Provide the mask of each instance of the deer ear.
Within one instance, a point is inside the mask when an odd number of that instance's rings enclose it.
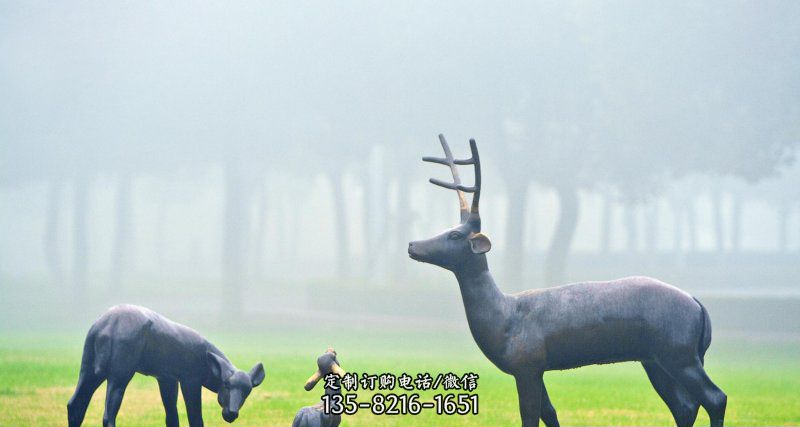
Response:
[[[476,254],[482,254],[488,252],[491,248],[491,243],[488,237],[481,233],[474,233],[469,239],[471,247],[472,252]]]
[[[249,375],[251,379],[252,387],[256,387],[262,383],[265,377],[265,372],[262,363],[258,363],[250,370]]]
[[[317,370],[306,382],[304,387],[306,391],[309,391],[313,389],[323,376],[320,370]]]
[[[213,377],[221,381],[223,378],[222,374],[223,368],[221,362],[216,354],[207,351],[206,357],[207,355],[207,365]]]

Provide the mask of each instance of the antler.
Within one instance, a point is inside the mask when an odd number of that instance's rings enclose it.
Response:
[[[471,157],[471,162],[474,166],[474,181],[475,183],[470,192],[474,192],[471,211],[473,215],[479,216],[479,205],[481,190],[481,171],[480,160],[476,142],[475,139],[470,139],[470,146],[472,158]],[[458,163],[455,164],[470,164],[468,163]]]
[[[427,157],[423,157],[423,161],[445,165],[450,168],[453,179],[452,183],[445,182],[431,177],[428,182],[438,186],[456,191],[459,199],[461,222],[464,223],[470,218],[471,214],[478,216],[479,212],[480,187],[481,181],[480,162],[476,143],[474,139],[470,139],[470,146],[472,154],[472,158],[463,160],[455,159],[443,134],[439,134],[439,138],[445,154],[445,158]],[[468,165],[473,163],[475,170],[475,185],[471,187],[463,186],[457,169],[457,165]],[[465,193],[474,193],[471,211],[467,206]]]

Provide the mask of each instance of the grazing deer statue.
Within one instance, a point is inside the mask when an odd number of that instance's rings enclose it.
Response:
[[[203,427],[201,394],[203,386],[217,394],[223,419],[231,424],[237,417],[240,409],[253,388],[261,384],[265,377],[263,365],[259,362],[248,372],[238,370],[221,351],[192,329],[172,321],[144,307],[122,305],[111,308],[92,325],[86,337],[77,387],[67,406],[69,427],[80,427],[92,395],[103,381],[108,380],[103,427],[113,427],[128,383],[136,372],[156,377],[165,411],[167,427],[178,427],[177,396],[179,383],[184,398],[190,427]]]
[[[315,405],[303,407],[297,413],[292,423],[292,427],[338,427],[341,421],[341,414],[325,413],[323,409],[323,403],[321,402]],[[340,367],[335,350],[329,347],[324,354],[317,359],[318,370],[307,380],[304,387],[306,391],[312,390],[320,380],[324,378],[331,373],[335,374],[340,378],[345,375],[345,371]],[[341,389],[330,389],[325,387],[325,395],[341,394]],[[331,405],[337,404],[332,401]]]
[[[445,158],[424,157],[423,161],[449,166],[453,179],[452,183],[431,179],[432,184],[457,191],[462,223],[430,239],[409,243],[408,252],[411,259],[436,265],[453,272],[459,284],[468,323],[474,339],[485,356],[502,371],[515,377],[523,427],[537,426],[540,417],[548,427],[559,426],[556,413],[542,381],[544,371],[569,369],[586,365],[631,361],[641,362],[654,388],[669,408],[678,427],[693,426],[700,405],[709,413],[712,427],[723,427],[727,397],[709,378],[704,370],[703,359],[711,340],[711,326],[708,313],[700,302],[681,290],[651,278],[634,277],[602,282],[587,282],[510,294],[501,293],[489,272],[486,255],[492,245],[482,232],[479,206],[481,187],[480,159],[475,141],[470,139],[472,158],[465,160],[455,160],[444,137],[439,135]],[[474,165],[475,185],[469,188],[461,184],[456,165]],[[474,193],[470,209],[464,193]]]

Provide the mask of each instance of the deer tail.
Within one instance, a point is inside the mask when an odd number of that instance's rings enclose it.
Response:
[[[703,362],[706,352],[710,345],[712,337],[712,332],[711,321],[705,306],[696,298],[694,299],[700,307],[701,311],[701,332],[698,347],[698,352],[701,362]]]
[[[80,371],[95,374],[95,351],[94,347],[95,339],[94,328],[91,328],[85,339],[82,356],[81,363]]]
[[[108,337],[100,336],[94,324],[87,335],[84,345],[83,354],[81,364],[81,372],[86,372],[98,377],[102,377],[106,373],[106,369],[108,365],[110,351],[104,351],[111,344]]]

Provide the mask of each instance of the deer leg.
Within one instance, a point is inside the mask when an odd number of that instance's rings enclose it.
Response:
[[[707,375],[697,355],[696,355],[689,361],[683,361],[679,358],[664,358],[664,360],[658,360],[659,364],[701,404],[708,414],[711,422],[711,427],[723,427],[724,423],[724,417],[727,401],[727,395],[715,385]]]
[[[550,400],[544,383],[542,383],[542,398],[541,415],[541,419],[547,427],[560,427],[557,417],[556,411]]]
[[[190,427],[203,427],[202,408],[202,386],[199,384],[180,382],[181,389],[185,403]]]
[[[647,361],[642,364],[654,388],[670,410],[676,423],[677,427],[691,427],[695,423],[700,404],[689,393],[686,389],[677,382],[662,368],[655,362]]]
[[[532,373],[528,373],[515,376],[518,394],[521,418],[523,427],[538,427],[541,414],[541,409],[543,398],[542,394],[543,386],[542,372],[538,372]]]
[[[126,388],[134,373],[129,374],[121,375],[113,375],[108,378],[106,394],[105,411],[103,419],[103,427],[116,427],[116,417],[120,408]]]
[[[158,379],[159,388],[162,401],[166,415],[166,427],[179,427],[179,422],[177,407],[178,385],[177,380],[163,379]]]
[[[67,404],[68,418],[68,427],[79,427],[82,423],[84,419],[86,411],[94,393],[104,379],[94,375],[90,370],[83,370],[80,374],[75,392]]]

